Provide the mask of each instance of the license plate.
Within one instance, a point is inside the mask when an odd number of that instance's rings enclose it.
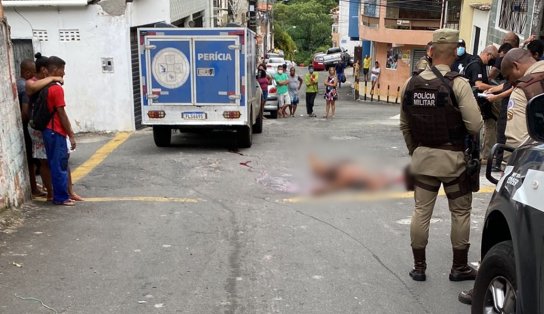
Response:
[[[203,112],[183,112],[182,115],[182,119],[189,120],[206,120],[207,118],[207,114]]]

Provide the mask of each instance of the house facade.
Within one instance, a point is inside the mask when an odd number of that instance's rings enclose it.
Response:
[[[461,7],[459,28],[460,32],[460,38],[465,40],[467,53],[475,54],[479,54],[480,51],[484,49],[487,44],[487,33],[489,17],[489,12],[491,8],[491,1],[471,0],[463,0]]]
[[[141,26],[152,27],[158,23],[172,24],[181,27],[213,27],[213,0],[135,0],[131,1],[117,0],[90,1],[84,0],[49,0],[36,1],[14,0],[2,0],[6,16],[11,28],[11,36],[14,46],[17,64],[24,58],[32,58],[35,52],[40,52],[46,56],[56,55],[66,60],[65,93],[68,113],[76,132],[129,131],[141,127],[139,77],[137,55],[138,40],[136,36],[137,28]]]
[[[361,5],[361,12],[359,22],[359,36],[363,41],[363,54],[369,54],[374,61],[380,62],[381,72],[379,81],[381,94],[384,95],[389,87],[391,91],[396,91],[411,75],[417,62],[425,53],[425,45],[432,40],[433,31],[442,27],[459,29],[460,1],[449,1],[449,9],[444,13],[442,6],[435,1],[427,0],[404,3],[397,0],[387,5],[386,1],[368,0]]]
[[[544,0],[494,0],[489,11],[488,32],[487,40],[488,44],[500,44],[504,35],[509,31],[513,31],[523,40],[534,34],[539,38],[544,37],[543,10]]]

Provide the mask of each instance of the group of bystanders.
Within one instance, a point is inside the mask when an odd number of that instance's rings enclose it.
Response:
[[[83,201],[83,199],[73,191],[70,169],[68,165],[69,152],[75,149],[76,143],[73,131],[65,109],[65,103],[63,86],[65,71],[65,61],[56,56],[46,57],[37,52],[35,61],[28,59],[22,61],[20,67],[21,76],[17,82],[17,86],[21,112],[22,122],[31,188],[33,197],[43,197],[57,205],[74,206],[76,201]],[[36,126],[32,121],[39,113],[37,109],[41,102],[48,110],[47,123],[43,129]],[[38,184],[36,174],[41,177],[42,185]]]

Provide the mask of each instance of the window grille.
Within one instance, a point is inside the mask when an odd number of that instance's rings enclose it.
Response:
[[[59,31],[59,39],[62,43],[63,42],[80,41],[80,33],[78,29],[62,29],[60,30]]]
[[[33,37],[39,40],[40,41],[48,41],[48,34],[47,30],[35,30],[37,29],[33,30]]]
[[[499,12],[498,27],[508,31],[512,31],[518,34],[524,34],[529,21],[528,18],[528,0],[501,0],[501,6]]]

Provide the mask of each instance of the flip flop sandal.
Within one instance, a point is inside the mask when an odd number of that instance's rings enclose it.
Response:
[[[84,201],[84,199],[80,196],[76,194],[74,194],[70,196],[70,199],[74,201]]]

